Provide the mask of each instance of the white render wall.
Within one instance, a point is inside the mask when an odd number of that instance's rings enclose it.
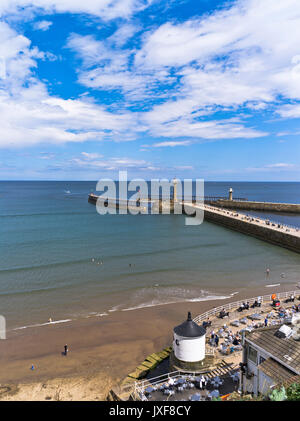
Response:
[[[205,357],[205,335],[201,336],[202,337],[190,338],[182,337],[174,333],[173,349],[176,358],[182,361],[187,362],[195,362],[203,360]],[[176,341],[178,341],[179,345],[176,344]]]

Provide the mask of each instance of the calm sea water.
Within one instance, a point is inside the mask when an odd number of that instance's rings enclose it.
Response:
[[[110,312],[185,300],[200,301],[215,296],[223,297],[233,293],[239,288],[269,284],[299,281],[300,255],[206,222],[199,226],[184,226],[184,217],[179,215],[98,215],[95,207],[87,202],[88,193],[95,190],[96,182],[0,182],[0,314],[6,316],[8,327],[12,328],[47,322],[49,316],[55,321],[95,315],[104,316]],[[226,195],[229,187],[233,187],[235,196],[257,200],[299,203],[300,183],[261,183],[211,182],[205,184],[205,195]],[[266,217],[300,227],[300,216],[276,215]],[[271,270],[270,277],[266,279],[265,271],[268,266]]]

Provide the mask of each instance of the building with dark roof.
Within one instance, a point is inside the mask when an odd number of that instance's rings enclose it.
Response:
[[[179,325],[174,328],[174,333],[178,336],[189,338],[201,337],[205,335],[206,331],[204,328],[193,321],[190,312],[188,312],[188,317],[186,321]]]
[[[294,339],[292,335],[287,332],[291,332],[291,328],[284,325],[280,326],[257,329],[244,335],[243,346],[243,362],[241,380],[241,390],[245,393],[254,393],[255,396],[260,393],[266,395],[270,392],[275,385],[282,384],[287,382],[289,383],[291,379],[300,374],[300,342]]]
[[[206,330],[193,321],[190,311],[188,314],[187,320],[173,329],[173,353],[171,360],[174,367],[184,369],[197,370],[203,366],[203,361],[205,357],[206,342],[205,338]]]

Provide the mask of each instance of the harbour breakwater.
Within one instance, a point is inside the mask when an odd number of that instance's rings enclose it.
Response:
[[[205,205],[202,207],[204,210],[204,218],[206,221],[214,223],[239,232],[282,247],[286,248],[295,252],[300,253],[300,231],[296,228],[291,228],[280,224],[276,224],[264,219],[255,217],[250,217],[246,215],[215,207]],[[195,205],[190,205],[191,208],[195,208]]]
[[[206,204],[198,205],[191,202],[190,203],[186,202],[184,203],[176,201],[176,206],[182,206],[182,213],[191,215],[195,214],[197,209],[203,210],[205,220],[256,238],[278,246],[280,246],[295,252],[300,253],[300,230],[296,228],[292,228],[281,224],[277,224],[261,218],[255,217],[250,217],[244,214],[240,214],[235,211],[230,211],[229,208],[218,207],[214,201],[213,206]],[[158,200],[156,205],[161,213],[164,208],[169,208],[170,212],[174,211],[174,200],[165,204],[164,201]],[[95,204],[97,203],[98,196],[91,194],[93,195],[89,195],[89,202]],[[230,199],[228,202],[232,202]]]
[[[261,211],[276,212],[295,213],[300,214],[300,204],[279,203],[273,202],[264,202],[236,200],[222,199],[213,202],[213,205],[223,208],[233,209],[246,210],[250,211],[252,210]]]

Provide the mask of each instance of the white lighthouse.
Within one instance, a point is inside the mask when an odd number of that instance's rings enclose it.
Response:
[[[174,328],[173,352],[174,354],[174,365],[184,368],[188,365],[188,369],[195,369],[195,370],[201,366],[201,362],[205,359],[205,331],[204,327],[200,326],[193,321],[190,312],[188,312],[188,317],[186,321],[180,325]]]
[[[177,202],[177,186],[178,182],[176,178],[177,177],[174,177],[173,182],[173,198],[174,202]]]
[[[233,190],[231,187],[229,190],[229,200],[232,201],[233,199]]]

